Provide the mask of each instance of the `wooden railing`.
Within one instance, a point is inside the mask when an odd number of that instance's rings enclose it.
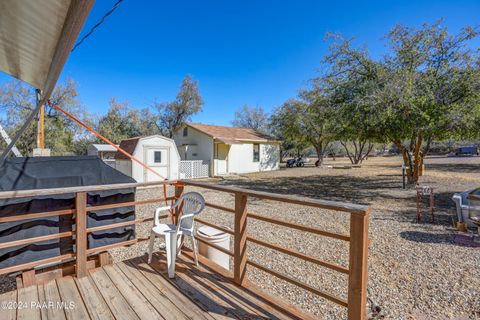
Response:
[[[234,245],[233,252],[212,244],[207,244],[229,255],[234,258],[233,279],[236,284],[244,285],[246,278],[246,267],[249,265],[342,306],[348,308],[348,319],[366,319],[367,260],[368,254],[368,222],[370,209],[366,206],[287,195],[283,195],[225,186],[191,181],[182,181],[186,186],[190,186],[230,193],[235,196],[235,205],[234,209],[207,202],[206,206],[215,209],[229,212],[234,214],[234,231],[228,229],[203,220],[197,219],[198,222],[211,226],[234,236]],[[247,235],[247,219],[254,219],[297,230],[344,241],[349,242],[349,263],[348,268],[318,259]],[[247,259],[247,246],[248,242],[304,260],[340,273],[348,275],[348,297],[346,301],[295,279],[266,267],[254,261]],[[250,212],[246,209],[249,197],[258,199],[274,201],[350,213],[350,231],[348,235],[334,233],[309,226],[301,225]]]
[[[200,238],[196,239],[234,258],[232,280],[239,286],[247,286],[246,276],[247,266],[251,266],[348,309],[348,319],[366,319],[367,260],[368,252],[368,221],[370,209],[365,206],[286,195],[281,195],[239,188],[189,181],[184,181],[175,184],[175,196],[167,198],[168,201],[177,198],[184,192],[185,187],[203,188],[233,194],[235,198],[234,209],[207,202],[207,207],[234,214],[234,226],[233,230],[217,225],[202,219],[196,219],[199,223],[214,227],[233,236],[234,240],[233,251],[204,241]],[[67,188],[0,192],[0,199],[5,199],[75,193],[75,208],[71,209],[37,213],[22,214],[0,218],[0,223],[64,215],[75,215],[75,230],[60,233],[1,243],[0,248],[5,248],[55,239],[70,237],[75,239],[76,251],[58,256],[0,269],[0,275],[19,271],[30,270],[43,265],[74,260],[76,277],[86,276],[88,272],[88,256],[114,248],[129,245],[148,240],[148,238],[139,238],[95,248],[87,248],[87,237],[88,233],[153,221],[152,217],[133,220],[96,227],[87,228],[87,215],[89,211],[155,203],[164,203],[165,199],[159,198],[95,206],[87,206],[87,192],[122,189],[136,187],[138,188],[161,185],[160,181],[150,183],[120,184]],[[349,242],[349,263],[348,268],[294,251],[247,235],[247,222],[249,218],[293,229],[339,240]],[[329,269],[339,273],[348,275],[348,296],[346,300],[337,297],[264,266],[247,258],[247,246],[249,242]],[[247,211],[248,198],[261,199],[350,213],[350,234],[339,234],[309,226],[301,225]],[[177,219],[181,210],[176,210]]]

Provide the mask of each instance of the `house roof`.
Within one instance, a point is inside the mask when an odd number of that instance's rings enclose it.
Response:
[[[136,137],[134,138],[126,139],[121,141],[119,147],[124,150],[131,155],[133,154],[139,141],[141,137]],[[117,152],[115,155],[115,159],[122,159],[129,160],[129,159],[126,155],[121,152]]]
[[[97,150],[97,151],[106,152],[115,152],[118,150],[112,146],[108,144],[92,144],[91,146]]]
[[[262,142],[277,142],[277,140],[273,137],[259,132],[249,128],[240,128],[210,125],[194,123],[187,123],[186,125],[193,128],[218,140],[227,144],[232,144],[239,143],[243,141]]]

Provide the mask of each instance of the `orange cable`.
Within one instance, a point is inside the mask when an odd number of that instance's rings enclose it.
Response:
[[[86,129],[91,132],[96,136],[110,145],[125,155],[131,160],[136,162],[145,168],[161,178],[161,179],[166,180],[166,178],[161,175],[143,162],[126,151],[118,146],[86,124],[57,105],[55,105],[50,99],[46,102],[51,106],[64,114],[68,117],[73,120]],[[166,183],[163,184],[164,192],[164,196],[166,205],[168,206]],[[174,220],[174,213],[172,208],[171,210],[171,215],[172,223]]]

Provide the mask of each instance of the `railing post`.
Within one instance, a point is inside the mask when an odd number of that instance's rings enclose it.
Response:
[[[235,208],[234,231],[234,282],[238,285],[243,285],[244,283],[246,272],[246,264],[247,258],[246,254],[247,222],[247,195],[242,193],[235,193]]]
[[[184,186],[180,184],[176,184],[174,194],[175,200],[178,200],[182,195],[184,191]],[[175,208],[175,224],[179,223],[178,222],[179,216],[180,215],[183,204],[181,204],[181,205]]]
[[[86,192],[76,192],[75,202],[76,212],[75,216],[76,232],[76,238],[75,242],[76,248],[76,274],[78,278],[83,277],[87,275],[87,234],[86,230],[87,212],[86,213],[87,197]]]
[[[366,319],[366,302],[368,267],[367,259],[368,257],[368,223],[370,208],[362,214],[356,213],[350,213],[350,239],[349,262],[348,302],[348,320],[362,320]]]

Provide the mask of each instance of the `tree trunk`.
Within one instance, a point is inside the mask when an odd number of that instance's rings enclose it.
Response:
[[[315,166],[317,167],[321,166],[323,162],[324,150],[322,145],[321,143],[314,146],[315,148],[318,160],[315,162]]]
[[[352,164],[357,165],[357,164],[361,164],[363,160],[367,158],[371,151],[373,147],[373,144],[368,142],[369,141],[361,141],[361,140],[357,143],[355,140],[351,142],[354,146],[354,151],[352,154],[349,149],[347,142],[340,141],[341,144],[345,150],[348,157]],[[366,146],[367,146],[367,148],[365,152],[364,151]]]

